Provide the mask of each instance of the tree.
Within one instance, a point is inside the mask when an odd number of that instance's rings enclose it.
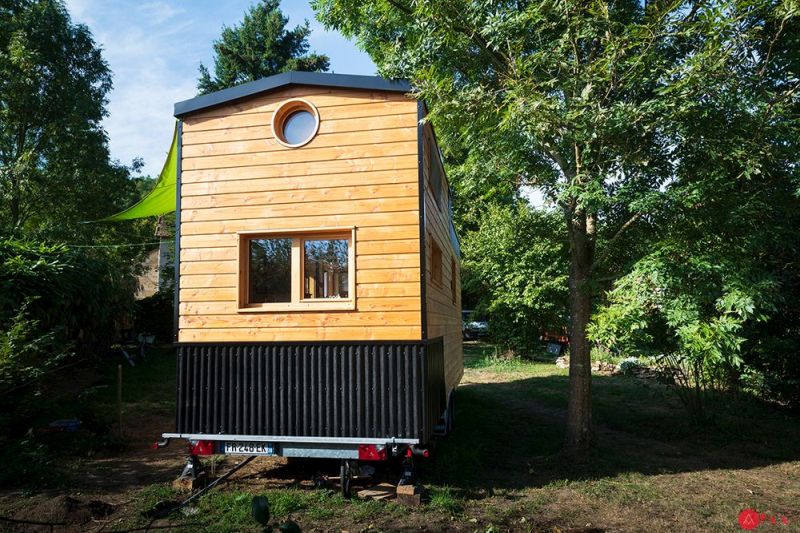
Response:
[[[214,78],[202,63],[199,68],[200,74],[198,89],[201,95],[287,71],[327,71],[329,67],[329,57],[314,53],[308,54],[309,48],[308,38],[310,31],[308,22],[291,30],[285,29],[289,19],[283,15],[279,7],[280,0],[264,0],[248,9],[240,26],[223,27],[221,38],[214,42]]]
[[[80,220],[102,213],[116,191],[125,191],[128,173],[124,167],[109,164],[106,135],[100,123],[106,115],[106,96],[112,85],[110,72],[87,27],[72,23],[62,2],[54,0],[17,0],[0,6],[0,198],[0,224],[13,230],[37,229],[60,213],[62,225],[65,217]]]
[[[534,209],[522,198],[510,205],[495,201],[484,205],[480,223],[476,228],[461,232],[462,264],[462,292],[477,296],[477,307],[491,317],[492,338],[516,351],[530,353],[539,345],[539,338],[543,331],[561,331],[566,325],[567,294],[566,287],[568,256],[565,236],[566,230],[563,219],[557,212]]]
[[[789,2],[745,0],[705,3],[689,1],[642,3],[630,0],[621,2],[508,0],[500,2],[446,0],[415,2],[407,0],[315,0],[312,4],[325,24],[357,38],[385,76],[411,78],[417,96],[426,100],[443,145],[467,146],[469,159],[493,162],[506,170],[496,176],[514,175],[517,184],[538,187],[560,209],[566,222],[570,255],[570,373],[566,447],[572,453],[584,453],[592,442],[590,347],[586,330],[603,281],[628,273],[636,257],[624,257],[626,236],[640,224],[652,230],[654,214],[670,218],[676,196],[670,194],[676,184],[694,183],[697,196],[679,201],[701,205],[717,179],[746,180],[763,169],[773,150],[773,130],[797,123],[790,118],[797,101],[797,81],[784,57],[795,52],[785,43],[784,30],[796,23],[796,8]],[[690,157],[702,154],[704,164],[698,172],[690,166]],[[733,120],[745,119],[750,131],[737,127],[724,129]],[[495,175],[481,177],[483,187],[490,187]],[[722,164],[725,173],[712,170]]]

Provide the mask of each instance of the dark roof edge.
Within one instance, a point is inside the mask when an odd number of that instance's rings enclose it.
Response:
[[[406,93],[411,91],[411,84],[406,80],[391,80],[375,76],[352,75],[314,72],[301,72],[293,71],[279,74],[200,96],[179,102],[174,105],[174,115],[179,118],[193,112],[225,104],[260,93],[280,88],[292,84],[333,87],[400,92]]]

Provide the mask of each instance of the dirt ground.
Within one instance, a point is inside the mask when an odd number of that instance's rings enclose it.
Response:
[[[730,429],[734,437],[702,438],[681,429],[683,415],[666,390],[652,385],[632,384],[619,378],[598,379],[595,392],[598,450],[583,464],[573,464],[558,453],[563,432],[565,374],[551,365],[523,364],[514,366],[490,365],[467,368],[459,393],[456,431],[436,447],[437,458],[421,470],[428,492],[423,506],[409,509],[390,502],[347,502],[331,491],[313,489],[310,479],[320,469],[332,474],[336,465],[259,457],[186,511],[162,519],[153,512],[186,498],[168,488],[185,462],[185,445],[179,441],[159,450],[151,447],[161,433],[173,425],[171,409],[164,407],[125,409],[125,450],[63,462],[58,468],[66,478],[65,488],[44,490],[18,489],[0,491],[0,516],[27,523],[0,521],[0,531],[225,531],[260,530],[249,517],[250,495],[268,494],[277,519],[293,518],[305,531],[417,530],[427,531],[742,531],[737,521],[743,510],[751,508],[764,515],[757,531],[800,531],[800,428],[796,418],[742,412],[744,427],[760,422],[763,431],[742,432],[737,425]],[[397,481],[398,469],[379,470],[376,481]],[[228,457],[216,464],[217,474],[225,472],[241,459]]]

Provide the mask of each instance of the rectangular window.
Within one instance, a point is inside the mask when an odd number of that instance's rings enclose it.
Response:
[[[310,239],[304,241],[304,299],[335,299],[348,298],[348,239]]]
[[[431,136],[429,144],[430,164],[430,176],[429,183],[437,206],[441,208],[443,202],[442,198],[443,188],[443,172],[440,153]]]
[[[355,228],[344,228],[333,230],[284,230],[272,232],[240,232],[239,275],[239,308],[240,312],[257,311],[348,310],[355,309],[355,297],[351,290],[355,285]]]
[[[442,253],[441,249],[437,243],[436,240],[431,237],[431,269],[430,267],[432,281],[440,285],[442,284]]]
[[[249,239],[248,303],[258,303],[291,302],[291,269],[292,239],[286,238],[271,238],[267,239]]]

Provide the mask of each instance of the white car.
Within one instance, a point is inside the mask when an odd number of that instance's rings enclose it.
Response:
[[[489,325],[486,319],[475,314],[474,310],[462,310],[462,330],[464,339],[474,339],[488,336],[489,330]]]

